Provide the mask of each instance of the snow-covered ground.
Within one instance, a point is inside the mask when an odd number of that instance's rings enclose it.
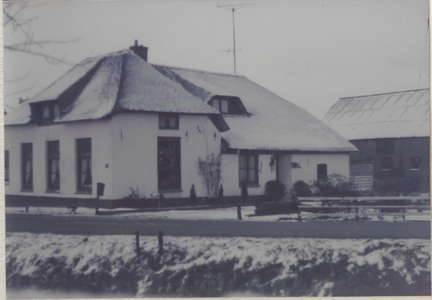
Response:
[[[132,212],[135,210],[130,208],[131,213],[115,213],[111,215],[100,215],[97,217],[114,218],[131,218],[148,219],[152,218],[173,219],[184,219],[195,220],[199,219],[216,220],[230,220],[237,219],[237,207],[230,207],[228,208],[220,208],[193,210],[170,210],[154,212]],[[58,215],[74,217],[75,216],[94,216],[96,210],[88,208],[79,208],[74,212],[67,208],[35,207],[29,207],[29,211],[27,214],[38,214]],[[244,221],[286,221],[297,222],[297,214],[285,215],[255,216],[255,206],[246,206],[242,208],[242,216]],[[385,216],[381,217],[375,216],[371,216],[366,218],[362,216],[362,220],[377,221],[404,221],[402,216]],[[430,221],[431,218],[430,215],[407,215],[404,220],[411,221]],[[314,213],[302,212],[301,216],[303,221],[313,220],[330,220],[328,219],[318,218]],[[24,207],[6,207],[6,213],[19,213],[26,214]],[[329,219],[336,221],[336,220],[355,219],[354,216],[347,217],[334,215]],[[127,211],[128,209],[120,209],[114,210],[100,209],[101,212],[118,211]]]
[[[132,297],[163,296],[193,297],[242,295],[281,296],[368,296],[426,295],[431,291],[430,240],[385,240],[348,239],[344,240],[293,238],[236,238],[164,237],[164,255],[158,255],[158,242],[156,237],[141,237],[140,248],[141,256],[137,257],[135,250],[135,239],[134,235],[96,236],[15,233],[6,235],[6,259],[8,298],[23,297],[22,293],[16,293],[21,289],[38,290],[34,297],[66,297],[84,293],[95,296],[118,295]],[[51,294],[60,291],[64,294]]]

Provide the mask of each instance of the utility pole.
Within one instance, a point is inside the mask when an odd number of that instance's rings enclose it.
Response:
[[[231,8],[232,12],[233,26],[233,46],[234,64],[234,74],[236,74],[236,48],[235,29],[235,7],[240,8],[243,6],[247,6],[256,5],[253,3],[249,3],[251,4],[239,4],[233,5],[235,4],[229,5],[221,5],[217,4],[218,9],[219,8],[223,7],[227,8]],[[229,51],[230,50],[226,51],[229,52]]]

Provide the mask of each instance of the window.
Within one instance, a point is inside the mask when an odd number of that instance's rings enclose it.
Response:
[[[382,157],[381,162],[381,167],[382,171],[388,171],[392,169],[392,158],[390,157]]]
[[[50,105],[46,104],[43,108],[43,119],[50,119]]]
[[[51,121],[60,116],[60,110],[58,104],[51,102],[50,102],[48,103],[43,104],[42,109],[42,119],[46,121],[48,120],[52,120]]]
[[[22,180],[21,184],[22,190],[33,190],[33,174],[32,163],[33,159],[32,148],[32,143],[24,143],[26,144],[21,144],[21,148],[22,176]]]
[[[212,106],[216,109],[222,113],[227,113],[229,112],[228,105],[228,100],[222,99],[213,99],[212,102]]]
[[[179,115],[175,114],[159,114],[159,129],[179,129]]]
[[[181,189],[181,175],[180,168],[181,164],[180,155],[180,138],[168,138],[158,137],[158,186],[159,190],[177,190]]]
[[[327,165],[325,164],[318,164],[317,167],[317,178],[318,180],[322,180],[326,179],[327,175]]]
[[[60,154],[59,151],[59,141],[48,141],[47,144],[47,189],[50,191],[56,191],[60,189],[60,181],[59,162],[59,158]]]
[[[420,170],[421,162],[421,158],[419,157],[411,157],[410,160],[410,170]]]
[[[382,155],[394,154],[395,152],[395,141],[392,139],[382,139],[376,141],[376,153]]]
[[[5,153],[4,163],[5,169],[5,183],[9,183],[10,180],[9,175],[9,150],[6,150]]]
[[[77,190],[84,192],[92,192],[92,155],[91,138],[86,138],[84,139],[77,139]]]
[[[223,114],[238,115],[246,115],[248,114],[246,109],[243,104],[240,98],[231,96],[213,96],[208,102],[209,106],[210,105]]]
[[[258,155],[256,154],[241,154],[239,157],[239,181],[240,185],[244,180],[247,184],[258,184]]]

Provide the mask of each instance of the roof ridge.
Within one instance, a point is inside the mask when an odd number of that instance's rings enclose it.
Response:
[[[97,59],[101,59],[117,55],[130,54],[134,54],[134,52],[129,49],[124,49],[122,50],[116,51],[104,54],[94,56],[86,58],[76,65],[78,65],[83,64],[89,61]]]
[[[208,74],[224,76],[230,77],[241,78],[246,78],[244,75],[240,75],[224,73],[208,71],[195,69],[180,67],[169,66],[157,64],[150,64],[151,66],[163,68],[168,69],[179,70],[190,71]]]
[[[401,93],[412,92],[416,92],[420,91],[429,90],[429,88],[424,88],[426,89],[421,89],[407,90],[394,92],[380,93],[366,95],[358,96],[344,97],[338,98],[341,100],[345,99],[358,98],[366,97],[377,96],[393,94]]]

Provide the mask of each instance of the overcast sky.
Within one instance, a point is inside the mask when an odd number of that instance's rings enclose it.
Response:
[[[291,102],[304,108],[320,119],[340,97],[354,96],[416,89],[429,87],[428,0],[290,0],[278,1],[264,0],[220,1],[172,1],[160,0],[130,2],[86,1],[54,2],[32,5],[24,11],[22,17],[38,17],[32,21],[33,39],[38,40],[62,41],[67,40],[79,40],[64,44],[51,44],[34,50],[62,58],[71,63],[77,63],[86,58],[125,49],[133,45],[134,40],[149,48],[149,62],[159,64],[233,74],[233,54],[226,51],[233,48],[232,9],[218,8],[216,4],[255,4],[236,8],[235,16],[237,59],[237,74],[245,76]],[[32,97],[70,69],[70,64],[50,64],[43,58],[5,50],[5,100],[7,105],[16,105],[19,97]],[[22,40],[22,34],[6,25],[4,31],[4,43],[9,46]]]

